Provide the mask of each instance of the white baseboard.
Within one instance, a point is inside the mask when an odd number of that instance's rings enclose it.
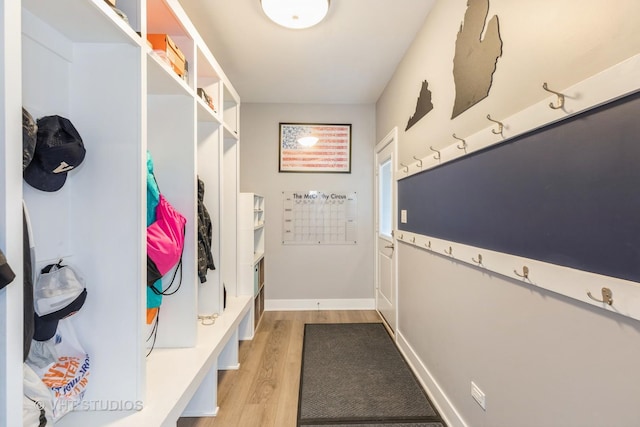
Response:
[[[462,418],[431,374],[410,345],[406,340],[400,331],[396,331],[396,339],[398,347],[421,384],[427,392],[429,397],[448,427],[468,427]]]
[[[184,417],[195,417],[199,418],[204,417],[216,417],[218,412],[219,412],[219,407],[216,407],[214,411],[204,411],[206,412],[192,411],[186,410],[179,416]]]
[[[317,299],[299,300],[287,299],[277,300],[271,299],[265,300],[265,311],[294,311],[298,310],[302,311],[313,310],[375,310],[375,298],[369,299]]]
[[[240,368],[240,363],[237,363],[237,364],[225,366],[218,366],[218,370],[239,370]]]

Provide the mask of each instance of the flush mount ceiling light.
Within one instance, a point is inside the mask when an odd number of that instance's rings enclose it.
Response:
[[[261,0],[261,4],[264,12],[274,22],[282,26],[293,29],[301,29],[308,28],[317,24],[324,19],[328,11],[330,0]]]

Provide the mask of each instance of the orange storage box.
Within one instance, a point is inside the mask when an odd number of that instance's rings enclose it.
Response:
[[[166,34],[147,34],[147,39],[152,43],[153,50],[160,50],[165,52],[175,72],[181,77],[185,75],[185,65],[186,59],[184,55],[170,37]]]

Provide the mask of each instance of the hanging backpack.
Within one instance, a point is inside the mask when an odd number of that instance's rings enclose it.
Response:
[[[178,266],[177,271],[180,267],[182,254],[184,246],[184,242],[186,218],[179,213],[166,199],[161,193],[156,211],[156,221],[147,228],[147,283],[150,287],[159,279],[167,273],[173,268]],[[166,291],[160,290],[158,292],[167,295]]]
[[[186,218],[172,206],[160,191],[154,172],[153,160],[149,151],[147,151],[147,284],[156,295],[169,294],[162,287],[160,279],[174,267],[181,270],[181,261],[184,244]],[[148,308],[154,308],[160,305],[160,299]]]
[[[147,219],[146,226],[148,227],[156,221],[156,212],[159,201],[160,193],[154,175],[154,167],[151,153],[147,150]],[[160,278],[146,287],[147,301],[147,324],[150,325],[153,323],[157,316],[159,308],[162,302],[162,294],[158,294],[152,291],[152,287],[156,290],[162,290],[162,280]],[[157,276],[159,272],[157,274],[153,273]]]
[[[152,329],[147,341],[152,340],[148,356],[153,349],[158,328],[160,306],[164,295],[171,295],[177,292],[182,282],[182,257],[186,227],[186,218],[172,206],[160,191],[153,170],[153,164],[150,153],[147,151],[147,168],[148,172],[147,179],[147,267],[147,325],[152,325]],[[169,284],[163,289],[162,277],[174,268],[173,276]],[[179,270],[180,276],[175,288],[174,284]]]

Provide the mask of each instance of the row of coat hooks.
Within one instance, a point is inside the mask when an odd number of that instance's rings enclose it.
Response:
[[[522,267],[522,271],[521,273],[514,269],[514,273],[518,276],[526,280],[530,279],[529,278],[529,269],[526,265]],[[478,254],[477,257],[472,257],[471,259],[474,264],[484,267],[482,254]],[[447,255],[453,257],[453,250],[452,246],[447,247],[443,252]],[[430,240],[426,243],[424,243],[424,247],[429,250],[433,251],[432,245]],[[412,235],[410,242],[416,245],[416,237]],[[399,239],[404,241],[404,235],[403,233],[399,235]]]
[[[555,94],[557,97],[556,105],[552,102],[548,104],[551,109],[560,109],[564,107],[565,99],[565,95],[559,92],[549,89],[547,82],[543,82],[542,88],[546,91]],[[503,132],[505,127],[504,123],[491,117],[491,115],[487,114],[486,119],[497,125],[497,128],[490,129],[494,135],[499,135],[504,138]],[[461,142],[456,145],[457,149],[463,150],[466,154],[467,143],[464,139],[457,136],[453,132],[452,137]],[[442,159],[440,150],[434,149],[432,145],[428,148],[436,154],[432,155],[434,159],[439,161]],[[414,155],[413,157],[418,163],[418,168],[422,168],[423,161]],[[403,163],[399,163],[403,168],[405,173],[409,173],[409,166]]]
[[[586,292],[588,297],[593,300],[602,303],[613,305],[613,300],[611,288],[603,287],[601,290],[602,299],[595,298],[590,291]],[[514,269],[513,273],[524,280],[531,282],[529,278],[530,270],[528,266],[524,265],[520,271]],[[483,257],[480,252],[476,257],[472,257],[471,260],[474,264],[480,267],[486,267],[483,263]],[[442,251],[448,256],[453,257],[453,250],[452,246],[448,246],[448,248]],[[426,249],[433,251],[432,244],[430,240],[423,244]],[[412,244],[416,244],[416,237],[412,236],[410,241]],[[404,234],[400,234],[399,239],[404,241]]]

